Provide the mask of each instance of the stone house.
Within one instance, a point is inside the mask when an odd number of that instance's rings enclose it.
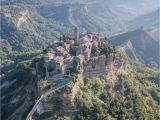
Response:
[[[97,58],[92,58],[91,53],[93,47],[98,48],[96,47],[101,47],[101,45],[105,44],[105,37],[98,33],[94,33],[80,34],[78,29],[75,29],[74,34],[74,40],[67,40],[66,42],[58,41],[53,44],[55,45],[52,45],[53,53],[48,53],[44,55],[44,60],[47,61],[51,61],[55,63],[55,70],[49,73],[47,71],[47,66],[48,68],[51,64],[48,62],[46,62],[46,72],[47,76],[52,76],[55,74],[63,74],[67,73],[68,70],[74,69],[80,73],[81,73],[95,69],[99,69],[105,66],[106,64],[106,58],[105,56],[101,56]]]
[[[84,71],[84,66],[85,56],[83,54],[79,54],[79,55],[75,57],[75,60],[77,64],[76,70],[80,73],[83,73]]]

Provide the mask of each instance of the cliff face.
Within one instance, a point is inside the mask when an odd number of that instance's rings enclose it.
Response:
[[[129,66],[126,58],[122,52],[118,51],[117,52],[115,55],[111,54],[107,56],[104,55],[95,57],[91,59],[87,62],[86,66],[84,66],[84,73],[79,75],[78,77],[78,81],[74,84],[70,91],[68,95],[71,97],[69,97],[70,103],[74,104],[76,95],[78,94],[80,89],[83,88],[84,82],[85,79],[95,77],[100,77],[100,78],[105,80],[106,82],[106,84],[111,84],[109,85],[114,86],[117,81],[119,75],[126,75],[128,74],[130,70],[129,71]],[[68,105],[70,105],[69,103]]]
[[[80,116],[83,118],[86,114],[89,115],[91,120],[94,118],[99,119],[99,115],[103,120],[103,117],[108,115],[118,119],[117,114],[122,114],[119,106],[126,111],[130,112],[131,116],[138,117],[136,115],[139,111],[136,114],[131,111],[138,108],[132,108],[132,103],[128,102],[129,101],[133,102],[133,104],[139,105],[139,103],[136,103],[137,99],[140,103],[145,103],[141,97],[145,98],[147,94],[145,95],[141,95],[145,92],[143,88],[144,86],[137,80],[142,78],[137,75],[135,71],[131,69],[127,59],[125,55],[118,49],[106,42],[105,41],[103,36],[97,33],[91,33],[79,35],[76,32],[74,40],[66,40],[55,43],[48,48],[48,50],[45,50],[44,59],[41,58],[41,67],[43,67],[44,80],[40,81],[38,85],[40,89],[40,96],[37,101],[33,108],[29,111],[29,118],[40,119],[44,117],[48,118],[52,120],[57,119],[63,116],[75,117],[70,119],[71,120],[76,119]],[[155,103],[151,108],[156,105]],[[153,98],[148,98],[151,100]],[[143,75],[143,77],[147,75]],[[133,72],[133,74],[130,73]]]
[[[115,54],[104,55],[92,58],[87,64],[85,68],[84,77],[92,77],[97,76],[101,77],[107,81],[112,83],[116,80],[116,76],[119,74],[127,74],[128,69],[128,65],[126,64],[128,64],[126,58],[122,55],[123,54],[119,52],[114,55]]]
[[[110,43],[121,48],[122,49],[124,53],[126,53],[129,57],[130,58],[147,65],[150,66],[157,66],[159,61],[158,56],[158,51],[156,51],[160,48],[158,48],[159,44],[157,41],[158,40],[153,39],[143,28],[140,28],[133,31],[121,34],[110,38]]]
[[[4,32],[5,34],[6,30],[9,32],[13,32],[18,30],[22,30],[24,31],[28,30],[28,29],[30,25],[30,21],[29,23],[30,18],[30,14],[28,9],[24,8],[20,8],[16,7],[18,8],[13,9],[15,10],[4,8],[1,10],[2,24],[3,22],[2,26],[3,24],[1,31],[2,29],[2,33]]]
[[[40,115],[46,112],[51,112],[56,113],[54,112],[70,113],[79,112],[80,110],[77,103],[76,98],[77,96],[83,88],[85,81],[89,78],[96,77],[100,78],[105,81],[106,86],[108,84],[114,86],[117,80],[119,75],[126,75],[128,72],[128,65],[126,57],[117,49],[113,46],[108,43],[106,37],[98,33],[92,33],[80,34],[78,30],[79,29],[75,29],[75,33],[72,39],[74,40],[69,39],[62,41],[58,41],[51,45],[48,50],[46,54],[44,54],[44,61],[43,66],[44,64],[46,74],[45,81],[41,80],[38,84],[41,96],[37,101],[38,101],[29,113],[27,118],[31,118],[36,111]]]
[[[107,84],[114,85],[117,79],[118,75],[126,75],[128,72],[128,63],[126,58],[122,53],[120,50],[116,49],[112,46],[107,43],[104,36],[98,33],[91,33],[79,35],[78,30],[75,31],[75,36],[74,41],[68,40],[64,42],[58,42],[52,45],[50,49],[50,52],[44,55],[44,59],[46,68],[46,78],[50,83],[52,80],[57,81],[61,79],[65,80],[64,74],[65,75],[70,75],[73,77],[72,84],[68,87],[67,88],[63,96],[62,105],[62,110],[66,112],[77,111],[76,103],[75,98],[83,86],[84,84],[84,80],[88,78],[94,77],[98,77],[105,80]],[[75,54],[73,54],[73,49],[74,51]]]

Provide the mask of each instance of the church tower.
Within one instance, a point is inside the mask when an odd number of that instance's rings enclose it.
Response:
[[[74,30],[74,36],[75,44],[77,45],[79,38],[79,34],[80,36],[79,31],[79,30],[80,29],[76,28]]]

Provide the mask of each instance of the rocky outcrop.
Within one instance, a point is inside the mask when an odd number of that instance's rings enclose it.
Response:
[[[52,45],[51,50],[50,52],[45,54],[44,57],[45,64],[46,68],[46,79],[51,83],[50,79],[55,79],[57,75],[59,79],[60,78],[64,75],[76,74],[77,76],[76,81],[74,77],[74,79],[72,84],[66,88],[66,90],[61,98],[63,99],[62,102],[62,110],[65,112],[69,112],[69,113],[73,112],[78,111],[76,104],[75,98],[84,84],[84,79],[91,77],[97,76],[101,78],[106,80],[106,83],[109,84],[114,85],[117,79],[117,76],[121,74],[127,74],[128,72],[128,65],[126,57],[124,56],[120,50],[116,50],[115,48],[107,43],[106,38],[102,35],[98,33],[93,33],[81,34],[77,33],[78,29],[75,30],[74,41],[68,40],[64,42],[57,42]],[[72,44],[71,45],[71,41],[74,43]]]
[[[17,18],[17,22],[16,25],[18,30],[22,30],[26,28],[27,27],[26,23],[27,25],[27,21],[29,16],[29,11],[28,10],[24,10],[20,12],[20,16],[21,17]]]
[[[143,28],[139,28],[139,29],[118,35],[110,38],[110,43],[116,46],[121,48],[128,56],[128,57],[137,61],[138,62],[140,62],[149,66],[157,66],[159,62],[159,57],[158,59],[159,54],[158,49],[159,49],[159,45],[158,41],[157,41],[150,36]]]
[[[8,10],[4,8],[1,10],[1,14],[0,12],[1,16],[2,20],[1,20],[3,24],[2,25],[2,32],[11,32],[15,31],[19,30],[17,31],[22,31],[22,30],[24,31],[29,29],[29,25],[30,25],[29,21],[30,17],[29,19],[30,15],[28,14],[30,14],[28,9],[24,8],[16,8],[16,10],[14,11],[10,10],[10,9]],[[16,16],[15,14],[14,12],[16,12]]]

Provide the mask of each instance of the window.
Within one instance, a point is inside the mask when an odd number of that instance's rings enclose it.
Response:
[[[92,65],[92,69],[95,69],[95,65]]]

